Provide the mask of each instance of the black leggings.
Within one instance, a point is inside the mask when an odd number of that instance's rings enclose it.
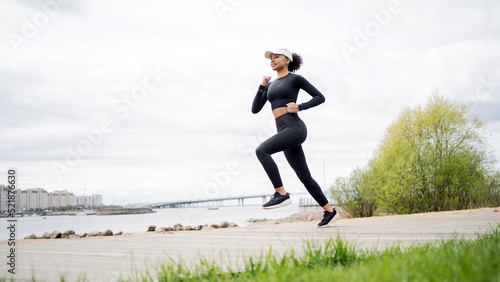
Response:
[[[278,152],[283,151],[286,158],[290,165],[313,198],[317,201],[320,206],[325,206],[328,202],[318,183],[313,179],[307,165],[305,156],[301,144],[306,140],[307,134],[307,129],[305,123],[295,114],[288,113],[276,118],[276,124],[278,133],[266,140],[256,148],[256,155],[263,166],[275,189],[283,186],[278,168],[271,155]]]

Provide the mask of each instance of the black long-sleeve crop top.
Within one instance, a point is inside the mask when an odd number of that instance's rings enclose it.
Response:
[[[301,76],[293,73],[286,74],[286,76],[276,79],[265,86],[260,85],[252,104],[252,113],[258,113],[263,107],[268,100],[271,104],[272,110],[281,107],[286,107],[286,104],[292,102],[296,102],[299,90],[302,89],[312,96],[313,98],[307,102],[299,105],[299,110],[304,110],[318,105],[324,102],[325,98],[314,86]]]

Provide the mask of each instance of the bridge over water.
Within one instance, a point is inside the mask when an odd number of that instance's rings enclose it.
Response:
[[[177,201],[167,202],[163,202],[155,203],[151,204],[151,208],[167,208],[190,207],[218,207],[227,206],[229,201],[233,201],[232,205],[236,205],[241,206],[245,205],[245,200],[249,199],[262,198],[262,204],[266,203],[270,197],[269,193],[265,195],[238,196],[233,196],[218,198],[209,199],[201,200]],[[233,202],[237,200],[237,204]],[[256,205],[253,202],[252,205]]]

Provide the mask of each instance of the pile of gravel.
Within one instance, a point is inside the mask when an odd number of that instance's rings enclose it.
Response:
[[[285,221],[290,221],[294,222],[295,221],[307,221],[305,222],[312,221],[321,221],[323,217],[323,212],[303,212],[299,213],[296,213],[289,216],[285,218]]]

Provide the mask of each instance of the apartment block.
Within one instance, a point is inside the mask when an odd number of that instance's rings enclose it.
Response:
[[[16,194],[15,203],[17,212],[34,210],[39,209],[43,209],[64,208],[68,206],[74,206],[83,205],[87,207],[99,207],[102,203],[102,194],[93,194],[90,196],[77,196],[72,192],[65,190],[49,192],[42,188],[31,188],[29,189],[16,189]],[[0,212],[6,212],[8,209],[8,187],[0,184]]]
[[[8,209],[8,194],[9,188],[5,185],[0,185],[0,212],[6,212]]]
[[[102,195],[100,194],[93,194],[90,196],[78,196],[77,199],[77,203],[78,205],[82,205],[86,207],[97,207],[101,205],[102,203]]]

